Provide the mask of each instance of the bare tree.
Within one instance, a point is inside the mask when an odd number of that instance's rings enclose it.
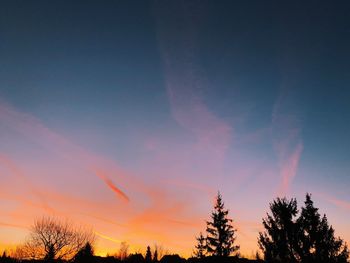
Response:
[[[84,247],[87,242],[92,243],[94,242],[95,237],[92,231],[84,229],[83,227],[76,227],[68,221],[61,221],[52,217],[44,217],[35,221],[30,234],[26,242],[16,250],[17,257],[24,259],[44,259],[48,261],[55,259],[69,260],[81,249]]]
[[[154,254],[156,251],[157,257],[158,258],[156,259],[161,260],[163,256],[171,254],[170,253],[168,249],[164,248],[164,246],[156,243],[154,245]]]
[[[118,259],[123,260],[127,258],[129,254],[129,245],[128,243],[124,241],[125,242],[121,242],[119,250],[116,256]]]

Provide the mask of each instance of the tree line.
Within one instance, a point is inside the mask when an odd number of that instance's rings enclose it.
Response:
[[[119,255],[101,257],[95,256],[93,246],[95,239],[93,232],[84,228],[78,227],[67,221],[63,222],[51,217],[44,217],[35,221],[30,234],[25,242],[19,246],[11,257],[4,253],[0,259],[0,263],[27,262],[41,262],[45,263],[58,262],[87,263],[117,263],[121,262],[140,263],[179,263],[188,262],[192,263],[231,262],[305,263],[347,263],[349,258],[349,251],[347,245],[340,237],[336,237],[334,229],[329,223],[325,214],[321,215],[315,207],[310,194],[306,194],[304,205],[298,210],[296,199],[277,198],[270,203],[270,210],[262,221],[264,231],[260,232],[257,241],[262,254],[257,253],[255,260],[250,260],[240,257],[239,251],[240,247],[236,243],[237,231],[233,225],[233,221],[229,216],[229,211],[226,207],[219,192],[209,219],[206,223],[205,233],[200,232],[196,239],[196,244],[193,251],[193,256],[187,260],[175,254],[164,253],[163,247],[156,246],[153,250],[148,246],[144,254],[140,253],[128,254],[128,244],[122,242]]]
[[[344,263],[348,262],[349,256],[349,251],[347,245],[340,237],[336,237],[334,229],[328,222],[326,215],[321,216],[313,202],[310,194],[306,194],[304,205],[299,213],[296,199],[276,198],[270,205],[270,211],[262,221],[264,231],[259,233],[258,240],[258,245],[262,252],[264,261],[272,263]],[[194,255],[198,258],[202,259],[208,256],[220,258],[226,258],[233,254],[237,259],[239,255],[239,246],[235,245],[235,234],[236,230],[232,227],[232,220],[228,218],[228,210],[224,208],[224,204],[220,193],[218,193],[213,211],[211,215],[211,220],[207,222],[206,237],[201,232],[196,239],[198,244],[195,247]],[[260,260],[259,254],[255,257]]]

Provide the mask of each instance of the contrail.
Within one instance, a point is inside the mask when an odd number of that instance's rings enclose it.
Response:
[[[123,198],[125,200],[129,202],[130,200],[128,196],[121,190],[114,185],[112,181],[106,178],[104,180],[105,182],[108,186],[113,191],[119,196]]]
[[[124,200],[128,202],[130,201],[129,197],[120,189],[104,174],[100,171],[95,170],[96,175],[103,180],[108,187],[119,197],[120,197]]]
[[[63,136],[47,127],[37,118],[29,114],[18,111],[9,104],[0,99],[0,121],[8,125],[8,126],[25,135],[44,146],[53,149],[63,156],[69,159],[75,159],[84,166],[87,166],[90,171],[94,171],[98,177],[102,179],[108,187],[124,200],[129,201],[129,199],[127,195],[113,184],[113,183],[108,177],[103,175],[101,176],[95,171],[97,169],[91,168],[91,164],[102,166],[100,163],[106,163],[104,159],[94,155],[70,141]],[[117,172],[118,177],[126,177],[121,172]],[[0,158],[2,158],[1,154]]]
[[[95,234],[100,237],[107,240],[117,243],[121,243],[121,240],[115,239],[108,236],[102,234],[96,231],[95,230]]]

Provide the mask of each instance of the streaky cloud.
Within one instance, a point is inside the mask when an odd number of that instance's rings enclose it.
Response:
[[[17,224],[7,223],[3,222],[0,222],[0,227],[10,227],[14,228],[27,229],[27,227]]]
[[[104,181],[107,186],[119,197],[123,199],[128,202],[130,201],[130,199],[121,189],[117,187],[109,177],[102,171],[98,169],[95,169],[95,174]]]
[[[159,47],[162,58],[164,71],[164,80],[172,117],[179,126],[187,133],[191,136],[191,142],[185,146],[190,160],[183,159],[182,162],[185,166],[188,161],[187,167],[200,166],[204,161],[209,168],[211,174],[218,173],[222,169],[228,150],[232,143],[233,126],[222,118],[209,107],[203,96],[208,85],[207,79],[195,57],[199,47],[195,37],[197,22],[188,10],[193,8],[184,1],[180,1],[177,5],[169,5],[158,2],[156,8],[159,11],[157,15],[157,34],[159,42]],[[176,19],[175,13],[181,17],[180,21]],[[177,21],[180,25],[174,27],[174,21]]]
[[[272,117],[272,136],[273,146],[276,153],[280,172],[280,185],[278,191],[278,195],[286,195],[290,192],[290,187],[296,175],[303,149],[303,142],[301,136],[301,125],[296,111],[293,111],[294,106],[293,97],[284,90],[277,100],[273,108]]]
[[[68,159],[75,160],[75,162],[79,163],[87,169],[95,173],[95,167],[112,167],[114,174],[117,175],[120,181],[126,181],[128,176],[120,167],[118,167],[112,162],[96,155],[75,144],[59,134],[45,126],[39,119],[29,114],[18,111],[9,104],[3,101],[0,101],[0,121],[1,121],[18,132],[28,137],[32,140],[42,145]],[[115,195],[124,200],[129,199],[125,193],[120,190],[112,183],[104,181],[109,189],[119,194]],[[9,165],[12,171],[22,177],[13,167]],[[103,177],[97,176],[101,179]]]
[[[8,156],[2,153],[0,153],[0,166],[2,166],[6,168],[11,174],[17,178],[20,182],[25,184],[26,188],[28,188],[31,194],[32,194],[38,199],[39,199],[40,204],[36,204],[35,202],[31,201],[30,202],[28,198],[25,199],[20,197],[20,202],[30,204],[33,206],[37,206],[43,208],[46,212],[51,213],[55,210],[46,202],[44,195],[40,192],[40,191],[23,173],[16,163]]]
[[[109,236],[102,234],[99,232],[95,231],[94,233],[98,236],[106,240],[116,243],[121,243],[122,241],[118,239],[113,238]]]

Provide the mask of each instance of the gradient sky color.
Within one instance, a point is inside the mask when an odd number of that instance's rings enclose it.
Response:
[[[349,219],[350,211],[350,105],[350,35],[350,2],[278,2],[262,1],[239,3],[231,1],[22,1],[1,1],[0,11],[0,250],[13,247],[24,240],[34,219],[47,214],[69,219],[93,228],[98,237],[97,250],[100,254],[117,251],[121,241],[130,242],[134,251],[144,250],[148,244],[161,244],[173,252],[189,257],[195,242],[194,236],[204,229],[216,192],[220,189],[235,225],[242,254],[249,256],[257,251],[257,236],[270,201],[277,196],[297,197],[301,205],[306,192],[310,192],[321,213],[326,213],[337,234],[350,241]]]

